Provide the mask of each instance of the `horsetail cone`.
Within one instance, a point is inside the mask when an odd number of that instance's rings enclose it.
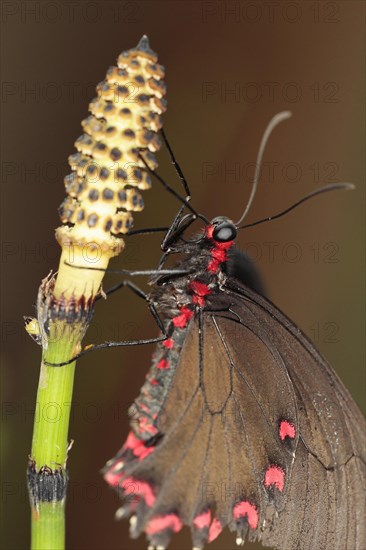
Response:
[[[127,233],[133,224],[133,213],[143,210],[143,201],[140,191],[151,188],[151,179],[145,165],[156,170],[157,164],[154,154],[161,147],[157,133],[162,126],[161,114],[166,110],[164,75],[164,68],[157,63],[157,55],[151,50],[147,37],[143,36],[136,48],[121,53],[115,66],[109,67],[105,79],[97,85],[97,96],[89,105],[91,115],[82,122],[84,132],[75,142],[77,152],[68,158],[72,172],[64,178],[67,196],[58,210],[63,226],[56,228],[56,237],[62,248],[62,252],[58,274],[53,292],[56,299],[82,296],[86,299],[93,299],[99,290],[104,273],[96,270],[81,270],[71,266],[106,268],[111,257],[119,254],[124,248],[123,234]]]
[[[67,469],[69,409],[64,410],[65,403],[71,403],[75,368],[75,357],[81,349],[81,342],[92,317],[94,300],[101,288],[101,283],[110,259],[124,249],[123,237],[133,225],[133,214],[143,209],[142,191],[151,188],[149,170],[158,168],[154,154],[160,147],[158,132],[162,126],[161,114],[166,110],[164,75],[164,68],[157,63],[157,56],[150,47],[145,35],[136,47],[120,54],[117,65],[109,68],[105,79],[97,87],[97,97],[89,104],[90,116],[82,122],[84,132],[75,143],[77,152],[69,157],[71,172],[65,179],[66,197],[59,209],[62,225],[56,229],[56,237],[62,249],[57,278],[51,274],[42,281],[37,297],[37,319],[26,317],[26,330],[43,349],[31,453],[28,469],[28,485],[32,510],[32,548],[39,550],[61,550],[64,546],[64,507],[68,475]],[[44,415],[51,403],[64,411],[57,420],[48,422]],[[82,267],[99,269],[78,269]]]

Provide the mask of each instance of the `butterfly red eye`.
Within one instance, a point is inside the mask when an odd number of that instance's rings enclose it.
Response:
[[[237,234],[237,230],[234,224],[226,221],[221,223],[216,226],[213,232],[212,237],[215,241],[222,242],[228,242],[234,240]]]

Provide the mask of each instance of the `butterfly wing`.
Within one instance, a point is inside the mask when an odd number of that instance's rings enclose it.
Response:
[[[366,513],[366,490],[365,481],[366,447],[365,443],[366,429],[365,420],[349,393],[333,370],[300,330],[271,303],[233,280],[229,280],[225,293],[230,302],[232,311],[237,313],[239,325],[249,326],[258,336],[264,331],[268,342],[281,356],[290,380],[297,407],[296,420],[292,423],[299,440],[292,439],[293,433],[286,421],[291,420],[282,415],[278,402],[271,400],[280,417],[279,439],[284,443],[291,444],[294,454],[293,471],[286,473],[282,497],[281,510],[275,505],[274,518],[269,529],[264,528],[259,538],[265,543],[281,549],[300,548],[314,548],[329,549],[334,548],[361,549],[366,547],[365,517]],[[241,352],[237,339],[231,339],[228,345],[234,356],[240,357]],[[223,333],[226,324],[233,321],[221,320]],[[267,378],[265,384],[267,388],[271,381]]]
[[[231,278],[228,283],[215,299],[215,310],[209,304],[190,322],[169,389],[161,403],[155,422],[159,436],[148,449],[131,455],[124,449],[106,469],[110,479],[117,479],[125,493],[128,479],[138,499],[124,507],[125,514],[134,514],[130,530],[133,537],[145,531],[153,546],[166,548],[173,533],[188,524],[191,528],[194,547],[201,548],[216,538],[225,526],[236,532],[238,544],[246,539],[257,540],[280,550],[319,549],[365,549],[365,492],[364,419],[339,379],[302,333],[269,302]]]

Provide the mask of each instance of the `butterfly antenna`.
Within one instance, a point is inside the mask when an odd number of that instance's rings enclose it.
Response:
[[[262,137],[258,153],[256,163],[256,167],[252,187],[250,196],[248,202],[244,211],[242,215],[238,221],[235,225],[237,226],[243,221],[247,214],[253,202],[254,198],[258,185],[260,174],[261,164],[266,145],[268,141],[271,134],[277,125],[278,125],[283,121],[291,117],[292,113],[289,111],[282,111],[274,116],[270,121]]]
[[[279,213],[269,217],[261,219],[255,222],[241,226],[237,229],[242,229],[252,227],[268,221],[274,220],[279,218],[283,216],[294,209],[298,206],[310,199],[314,197],[323,193],[339,190],[355,190],[355,185],[351,183],[338,183],[324,186],[310,193],[299,200],[289,207]]]
[[[191,197],[190,191],[188,183],[180,166],[177,160],[176,159],[168,140],[165,133],[163,129],[160,130],[164,142],[169,154],[172,163],[181,181],[186,194],[186,200],[189,201]]]

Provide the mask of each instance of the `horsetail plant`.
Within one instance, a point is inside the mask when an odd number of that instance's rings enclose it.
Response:
[[[157,56],[150,48],[147,37],[143,36],[136,48],[120,53],[117,66],[109,67],[105,80],[97,85],[97,96],[90,104],[90,116],[82,122],[84,132],[74,143],[78,152],[68,157],[72,172],[65,177],[66,198],[59,209],[62,225],[56,229],[56,238],[62,249],[58,273],[47,277],[42,282],[37,297],[37,319],[26,318],[26,329],[42,347],[42,359],[37,397],[32,446],[28,467],[28,485],[32,515],[32,550],[63,550],[65,542],[65,502],[68,478],[67,457],[70,446],[68,439],[70,408],[72,397],[75,361],[69,362],[81,351],[81,343],[92,317],[95,298],[102,292],[102,280],[110,259],[123,251],[125,245],[122,237],[133,226],[133,213],[143,210],[143,201],[140,191],[150,189],[151,181],[148,169],[154,170],[158,166],[153,153],[161,147],[157,133],[162,126],[161,115],[165,110],[164,68],[157,63]],[[64,412],[55,420],[50,418],[53,409]]]

